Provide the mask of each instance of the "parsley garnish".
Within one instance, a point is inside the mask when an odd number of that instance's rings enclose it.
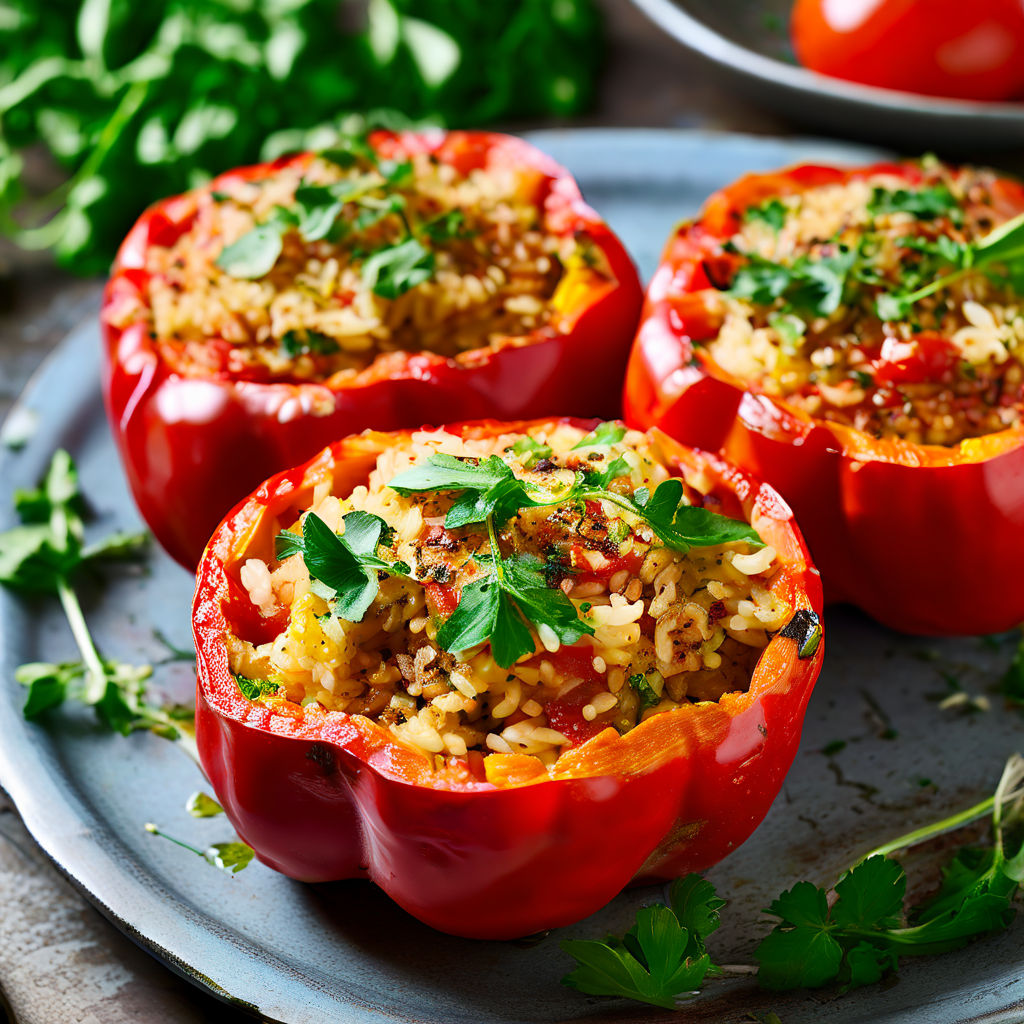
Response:
[[[223,813],[223,808],[215,799],[200,791],[195,791],[188,799],[185,806],[186,811],[194,818],[207,818],[217,816]]]
[[[393,575],[410,575],[410,568],[404,561],[387,562],[377,556],[376,552],[387,524],[380,517],[361,511],[353,511],[344,516],[345,536],[338,536],[317,515],[310,513],[303,518],[301,536],[291,532],[283,532],[277,535],[276,554],[281,559],[301,554],[312,579],[320,582],[319,595],[333,604],[340,617],[351,622],[361,622],[379,589],[378,570]]]
[[[662,699],[644,673],[637,673],[629,677],[628,681],[631,688],[637,692],[640,702],[641,710],[646,710],[656,706]]]
[[[1011,902],[1024,875],[1024,847],[1018,839],[1012,852],[1007,852],[1005,811],[1015,819],[1020,810],[1011,806],[1021,798],[1024,760],[1017,754],[1009,759],[994,796],[965,811],[878,848],[847,872],[834,886],[835,900],[829,903],[827,891],[802,881],[773,901],[767,912],[782,920],[756,949],[761,984],[769,988],[816,987],[836,981],[849,988],[877,982],[885,972],[897,969],[899,956],[929,955],[959,948],[979,935],[1007,927],[1014,915]],[[886,859],[886,855],[967,823],[987,813],[992,815],[994,842],[992,849],[961,848],[944,870],[942,887],[932,899],[903,913],[907,877],[899,863]]]
[[[744,220],[748,222],[755,221],[764,223],[777,233],[784,227],[788,214],[788,207],[778,198],[771,198],[758,205],[748,207],[744,214]]]
[[[943,183],[916,189],[903,189],[889,190],[875,186],[867,207],[870,216],[875,217],[896,213],[907,213],[921,220],[929,220],[948,215],[956,224],[962,218],[958,200]]]
[[[602,489],[605,477],[627,474],[629,467],[622,458],[613,461],[604,474],[576,471],[573,483],[561,492],[551,492],[530,481],[516,477],[510,465],[496,455],[480,460],[434,454],[391,479],[389,486],[402,494],[424,492],[457,493],[444,519],[448,530],[484,524],[490,540],[490,552],[476,558],[482,574],[462,587],[459,604],[438,631],[438,642],[446,651],[459,652],[490,641],[496,662],[506,668],[535,649],[531,626],[542,636],[547,631],[566,645],[594,632],[559,586],[550,586],[550,570],[540,558],[524,554],[503,556],[497,530],[522,509],[602,498],[647,523],[665,545],[683,553],[694,547],[742,541],[761,547],[760,537],[749,525],[683,502],[683,484],[675,478],[662,482],[653,493],[641,488],[631,498]],[[301,553],[319,595],[334,604],[335,611],[347,621],[360,622],[378,593],[378,572],[410,576],[406,563],[383,561],[376,553],[386,524],[378,516],[352,511],[344,517],[345,533],[340,538],[314,514],[304,516],[301,535],[288,531],[277,535],[278,559]],[[584,439],[588,446],[617,444],[626,431],[620,424],[603,424]],[[608,528],[623,540],[629,533],[628,523],[617,519]]]
[[[362,281],[376,294],[387,299],[394,299],[429,279],[433,274],[435,266],[435,255],[416,238],[411,236],[399,244],[379,249],[364,262],[362,270]]]
[[[250,701],[255,701],[266,695],[275,695],[279,690],[279,684],[266,679],[251,678],[237,674],[232,674],[241,693]]]
[[[215,262],[218,267],[233,277],[252,279],[263,277],[271,271],[282,251],[284,233],[296,223],[294,212],[276,206],[269,218],[241,236],[221,251]]]
[[[433,276],[437,259],[430,245],[468,236],[464,229],[465,214],[460,210],[446,211],[415,227],[406,213],[407,200],[398,190],[412,186],[415,171],[411,161],[379,160],[365,139],[320,155],[348,169],[361,161],[371,167],[368,173],[330,184],[302,184],[296,189],[294,209],[276,207],[269,218],[226,247],[217,258],[216,265],[234,277],[253,279],[267,275],[281,255],[285,233],[295,228],[305,242],[336,238],[351,228],[341,217],[347,204],[355,204],[359,209],[350,225],[364,231],[391,214],[397,217],[403,231],[400,238],[373,251],[364,259],[361,274],[365,286],[384,299],[395,299]],[[295,353],[282,346],[287,355],[318,351],[307,347]]]
[[[146,832],[167,840],[184,849],[198,856],[207,863],[232,876],[245,869],[254,858],[254,849],[241,841],[215,843],[202,849],[168,834],[152,823],[147,823],[144,827]]]
[[[625,437],[626,429],[622,424],[611,421],[601,422],[597,428],[583,437],[577,444],[573,446],[573,450],[597,446],[610,447],[619,442]]]
[[[22,593],[49,594],[59,597],[81,656],[79,661],[56,663],[33,662],[17,667],[14,678],[28,689],[23,714],[32,719],[72,698],[93,708],[102,724],[122,734],[145,728],[181,743],[194,757],[194,744],[189,729],[190,711],[151,704],[146,700],[146,680],[153,674],[150,665],[137,666],[102,657],[94,644],[72,581],[82,568],[103,561],[122,560],[139,556],[148,542],[147,534],[115,533],[95,543],[85,543],[84,502],[73,460],[65,450],[56,451],[40,488],[15,492],[14,504],[22,524],[0,534],[0,584]]]
[[[283,354],[293,358],[303,355],[328,355],[336,353],[341,349],[338,342],[329,336],[310,330],[303,331],[288,331],[281,338],[280,346]]]
[[[939,266],[929,273],[925,282],[915,289],[881,294],[876,298],[876,314],[883,320],[896,320],[905,318],[916,303],[967,276],[980,272],[997,278],[997,267],[1003,267],[1011,278],[1018,278],[1022,272],[1021,264],[1024,260],[1024,214],[1020,214],[991,231],[976,242],[966,244],[940,240],[931,244],[916,242],[911,247],[933,255],[938,259]],[[941,264],[954,268],[947,273],[939,275]]]
[[[727,902],[716,896],[714,886],[699,876],[692,874],[673,882],[669,892],[670,906],[656,905],[643,908],[637,912],[635,924],[621,939],[610,935],[604,941],[568,940],[561,943],[562,949],[577,961],[577,968],[562,979],[564,984],[587,994],[624,997],[669,1009],[674,1008],[677,996],[696,993],[707,976],[721,973],[712,963],[705,947],[705,939],[719,927],[719,911]]]
[[[841,876],[830,891],[801,881],[772,901],[767,911],[781,920],[757,947],[758,981],[765,988],[783,990],[839,983],[844,990],[873,983],[897,968],[902,956],[937,954],[962,947],[976,937],[1008,926],[1014,915],[1012,901],[1024,876],[1024,845],[1018,836],[1010,845],[1008,834],[1019,832],[1024,784],[1024,758],[1014,754],[1008,761],[994,795],[972,807],[878,847]],[[692,992],[709,976],[730,971],[707,964],[698,971],[698,959],[707,956],[703,940],[716,929],[722,901],[709,883],[693,875],[673,884],[669,907],[645,908],[637,913],[637,924],[622,939],[610,936],[602,942],[570,941],[562,945],[580,964],[563,982],[589,994],[620,996],[671,1008],[675,998]],[[994,842],[990,849],[961,847],[944,870],[939,892],[924,903],[905,911],[906,877],[902,866],[887,856],[963,826],[991,813]]]
[[[849,277],[856,261],[856,252],[845,245],[838,245],[836,254],[815,259],[801,255],[789,265],[773,262],[755,254],[745,254],[748,262],[738,269],[727,292],[731,297],[749,300],[760,305],[768,305],[782,298],[792,309],[816,316],[828,316],[835,312],[843,301]]]
[[[595,629],[579,617],[574,605],[559,587],[548,587],[542,561],[531,554],[502,558],[492,526],[491,552],[487,575],[464,586],[458,605],[438,631],[437,641],[445,650],[459,652],[490,640],[496,664],[506,668],[534,650],[534,642],[526,622],[540,629],[550,629],[562,644],[571,645],[586,635],[592,635]]]
[[[576,472],[573,483],[561,493],[547,491],[530,481],[516,477],[511,467],[495,454],[481,461],[436,453],[390,480],[389,486],[403,494],[422,492],[460,492],[445,517],[445,527],[451,529],[485,523],[490,537],[490,554],[480,560],[486,575],[464,586],[458,606],[439,631],[438,642],[448,651],[463,651],[490,639],[496,662],[506,668],[535,647],[527,624],[552,631],[561,643],[571,644],[594,630],[579,617],[572,603],[558,587],[548,587],[542,561],[531,556],[502,557],[496,531],[521,509],[590,500],[606,500],[647,523],[666,545],[685,554],[692,546],[708,546],[743,540],[760,547],[761,540],[750,525],[683,503],[683,484],[675,478],[662,482],[652,494],[644,488],[629,497],[602,489],[605,479],[628,473],[628,465],[620,456],[603,474]],[[606,422],[575,446],[614,445],[626,434],[622,425]]]

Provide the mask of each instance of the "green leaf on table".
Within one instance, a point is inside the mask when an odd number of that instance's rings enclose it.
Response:
[[[623,997],[669,1009],[675,1008],[678,999],[699,990],[708,974],[717,972],[705,950],[705,938],[719,926],[717,912],[724,902],[715,897],[713,886],[696,876],[689,876],[674,883],[671,891],[672,907],[656,905],[639,909],[634,926],[621,937],[609,936],[603,940],[565,940],[561,948],[577,961],[576,969],[562,979],[563,983],[586,994]]]
[[[191,794],[186,803],[185,809],[193,818],[209,818],[223,814],[223,808],[217,801],[202,791],[196,791]]]

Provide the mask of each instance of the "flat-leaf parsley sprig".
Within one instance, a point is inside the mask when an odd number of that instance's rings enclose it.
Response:
[[[530,554],[503,555],[497,532],[522,509],[603,500],[641,520],[668,547],[685,554],[691,547],[744,541],[757,548],[764,545],[751,525],[686,503],[681,480],[663,480],[653,492],[641,487],[631,497],[606,489],[612,478],[628,473],[629,466],[621,455],[604,470],[575,471],[572,483],[557,492],[516,476],[511,466],[496,454],[479,460],[436,453],[391,479],[389,486],[401,494],[436,493],[455,495],[443,522],[447,530],[482,525],[487,531],[490,551],[474,556],[481,574],[463,586],[458,605],[438,631],[437,641],[445,651],[460,652],[490,640],[496,663],[506,668],[535,650],[531,626],[546,646],[570,645],[595,631],[560,588],[549,586],[543,561]],[[406,562],[382,560],[376,552],[389,531],[382,519],[364,512],[347,513],[344,534],[339,537],[311,512],[304,517],[301,535],[289,531],[277,535],[277,557],[301,554],[320,595],[347,621],[361,622],[378,591],[380,573],[414,578]],[[625,436],[625,428],[615,423],[602,423],[575,447],[611,447]],[[550,448],[528,439],[512,448],[529,460],[550,455]]]
[[[673,882],[669,892],[669,905],[654,905],[638,910],[634,927],[621,937],[609,936],[603,941],[565,940],[561,947],[578,961],[576,969],[562,979],[564,984],[588,994],[624,997],[673,1010],[680,995],[698,992],[706,977],[723,973],[712,963],[705,946],[705,939],[719,927],[719,911],[727,902],[716,895],[713,885],[699,876],[692,874]]]
[[[757,947],[758,981],[764,987],[776,991],[839,984],[842,991],[876,982],[898,968],[901,957],[938,954],[963,947],[975,938],[1007,927],[1014,916],[1013,900],[1024,877],[1024,757],[1015,753],[1007,762],[994,794],[971,807],[887,842],[862,857],[828,889],[803,880],[779,895],[765,911],[779,921]],[[675,929],[666,925],[639,948],[636,941],[642,916],[655,908],[640,910],[635,928],[622,939],[610,937],[602,942],[564,941],[563,948],[581,964],[564,982],[594,995],[617,995],[666,1006],[695,988],[694,981],[714,973],[682,970],[685,958]],[[993,841],[991,848],[961,847],[942,871],[942,883],[935,897],[904,910],[907,880],[903,867],[888,856],[975,821],[991,814]],[[671,904],[680,924],[704,937],[714,930],[689,923],[677,910],[677,881],[671,893]],[[716,894],[708,882],[699,902],[706,906]],[[720,973],[751,972],[742,967],[718,969]],[[666,907],[657,911],[658,920],[665,920]],[[724,902],[716,899],[712,910],[716,913]]]
[[[79,661],[56,663],[35,662],[22,665],[15,672],[16,679],[27,688],[24,716],[33,718],[71,698],[93,707],[102,724],[124,734],[146,728],[180,743],[195,757],[190,727],[192,712],[150,704],[146,696],[146,681],[152,673],[150,665],[137,666],[102,657],[89,630],[73,581],[78,572],[101,561],[122,560],[139,556],[149,542],[146,533],[114,533],[96,543],[85,543],[84,503],[74,462],[66,451],[58,450],[54,455],[42,484],[37,489],[15,491],[14,502],[21,524],[0,534],[0,584],[25,594],[53,594],[59,598],[81,656]]]
[[[522,509],[582,503],[588,500],[607,501],[645,523],[666,546],[683,553],[695,546],[710,546],[740,540],[762,547],[760,537],[750,525],[684,502],[682,482],[674,478],[662,482],[653,493],[642,487],[629,497],[607,489],[608,473],[628,473],[628,465],[620,457],[604,473],[576,471],[571,485],[556,492],[516,476],[510,465],[496,455],[480,460],[437,453],[393,478],[388,485],[400,493],[457,493],[443,523],[448,530],[484,523],[490,542],[490,554],[477,558],[486,575],[464,586],[459,604],[438,633],[438,642],[447,650],[460,651],[490,639],[496,663],[506,668],[535,649],[528,625],[533,625],[545,646],[571,644],[594,632],[561,589],[548,587],[539,558],[527,555],[502,556],[498,530]],[[604,423],[575,447],[614,446],[626,433],[620,424]]]
[[[301,536],[287,531],[278,534],[276,541],[276,555],[280,560],[300,553],[312,579],[319,582],[315,593],[333,604],[340,617],[352,622],[361,622],[379,590],[379,574],[410,576],[410,567],[402,561],[387,562],[375,554],[390,529],[380,516],[355,510],[342,517],[345,527],[343,536],[338,535],[317,515],[310,513],[303,518]]]
[[[261,278],[271,271],[283,251],[285,234],[294,229],[306,243],[326,239],[337,241],[354,229],[363,232],[387,217],[393,217],[400,235],[367,254],[362,267],[363,284],[380,297],[393,300],[433,276],[437,262],[433,246],[458,238],[469,237],[463,225],[466,215],[460,210],[448,210],[422,223],[414,222],[401,189],[411,187],[415,173],[411,160],[380,160],[364,136],[341,139],[334,149],[320,153],[321,157],[346,169],[361,164],[368,172],[331,184],[299,183],[293,207],[276,206],[265,219],[222,250],[215,263],[232,277],[251,279]],[[350,218],[343,216],[346,207],[359,211]]]

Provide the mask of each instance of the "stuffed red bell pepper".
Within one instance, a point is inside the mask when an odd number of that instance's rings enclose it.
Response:
[[[367,433],[337,442],[305,465],[272,478],[226,518],[202,556],[193,611],[198,663],[196,734],[203,767],[234,826],[265,863],[299,880],[368,877],[417,918],[445,932],[481,938],[510,938],[574,922],[602,906],[632,880],[666,878],[710,866],[744,841],[765,815],[796,752],[806,705],[821,664],[820,585],[789,511],[773,491],[712,456],[612,422],[552,420],[502,424],[491,421],[417,432]]]
[[[523,140],[491,133],[377,134],[319,154],[307,153],[225,173],[201,189],[158,203],[142,216],[120,248],[104,300],[105,393],[108,412],[136,502],[156,536],[176,559],[192,568],[216,524],[233,505],[271,473],[304,460],[335,438],[366,428],[389,429],[492,415],[515,417],[560,413],[613,416],[619,409],[619,386],[642,297],[635,269],[615,235],[584,202],[567,171]]]
[[[627,373],[625,400],[627,420],[641,426],[657,425],[682,440],[716,451],[776,486],[795,510],[831,600],[850,600],[887,625],[916,634],[981,633],[1005,630],[1024,620],[1024,308],[1024,186],[990,170],[951,167],[929,160],[848,170],[811,166],[746,177],[712,197],[697,220],[679,227],[652,282]]]

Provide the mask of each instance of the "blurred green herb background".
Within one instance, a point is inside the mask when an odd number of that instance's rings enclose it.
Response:
[[[105,271],[123,235],[148,203],[200,183],[214,173],[299,147],[328,145],[340,130],[351,130],[355,114],[392,127],[425,122],[461,127],[581,112],[592,102],[603,51],[602,23],[593,0],[39,0],[0,0],[0,232],[27,249],[53,248],[60,264],[82,275]],[[56,165],[55,188],[39,195],[40,150]]]

